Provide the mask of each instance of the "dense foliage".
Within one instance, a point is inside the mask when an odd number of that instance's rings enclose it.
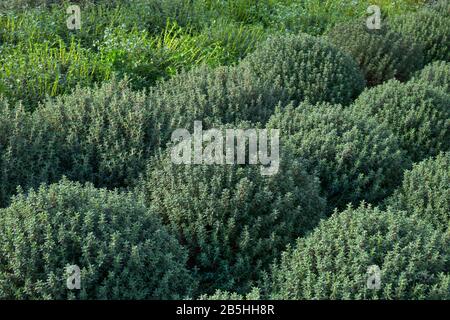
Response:
[[[272,261],[288,243],[312,229],[324,215],[324,201],[319,195],[319,187],[316,179],[305,173],[302,163],[295,160],[289,161],[288,155],[282,157],[278,174],[269,176],[261,176],[259,165],[174,165],[167,154],[152,165],[140,185],[149,205],[162,216],[163,220],[184,245],[190,250],[189,266],[198,269],[198,273],[204,293],[212,293],[217,289],[243,291],[249,288],[261,270],[269,265]]]
[[[152,120],[151,114],[147,112],[145,95],[130,90],[124,82],[113,81],[105,84],[100,88],[90,89],[78,89],[71,95],[59,97],[55,100],[49,100],[40,108],[31,114],[26,113],[21,105],[14,108],[3,101],[0,119],[0,159],[2,165],[1,178],[1,199],[3,205],[19,184],[25,188],[38,186],[41,182],[52,182],[64,175],[73,180],[93,182],[97,186],[103,186],[111,188],[127,186],[145,167],[146,160],[153,154],[159,142],[158,137],[155,133],[158,129]]]
[[[22,100],[27,109],[34,109],[40,101],[44,101],[47,95],[54,96],[66,93],[70,93],[75,86],[90,86],[97,82],[109,79],[111,74],[112,70],[101,63],[99,58],[90,50],[83,48],[73,40],[67,47],[61,40],[56,47],[47,42],[30,44],[26,43],[15,46],[6,46],[0,47],[0,93],[12,100]]]
[[[365,21],[338,25],[332,29],[327,35],[329,40],[339,48],[348,53],[357,61],[366,79],[369,86],[377,85],[385,81],[393,78],[403,81],[407,80],[411,73],[421,68],[423,64],[423,57],[422,48],[414,43],[408,40],[401,35],[391,30],[386,24],[382,24],[382,28],[372,30],[367,28]]]
[[[8,208],[0,210],[0,299],[161,299],[180,298],[191,293],[194,283],[185,266],[187,255],[175,238],[168,233],[157,216],[143,205],[141,201],[130,195],[96,189],[91,185],[82,185],[64,180],[58,184],[47,186],[42,186],[37,190],[18,195]],[[81,271],[81,291],[71,291],[66,288],[67,277],[66,266],[77,265]]]
[[[417,72],[411,81],[417,82],[421,82],[426,83],[436,88],[441,89],[448,94],[450,94],[450,62],[440,61],[436,61],[431,63],[423,68],[422,70]]]
[[[278,86],[282,89],[287,100],[303,101],[307,99],[311,102],[324,102],[348,104],[364,89],[365,81],[355,61],[323,40],[306,34],[293,35],[275,36],[271,37],[252,53],[246,57],[242,63],[247,66],[252,72],[264,82],[269,83],[274,86]]]
[[[270,22],[278,29],[288,32],[298,33],[303,32],[314,35],[320,35],[331,29],[337,24],[358,20],[360,18],[367,17],[367,10],[370,5],[379,5],[384,16],[393,16],[415,10],[428,0],[404,0],[400,1],[384,0],[367,0],[349,1],[335,0],[327,1],[315,0],[287,1],[277,1],[270,19]]]
[[[349,208],[342,212],[334,214],[330,219],[325,221],[308,237],[298,240],[297,244],[286,251],[277,265],[273,268],[268,287],[270,297],[277,299],[450,299],[450,240],[448,236],[434,229],[426,222],[416,217],[406,217],[402,212],[389,210],[385,212],[362,205],[355,209]],[[371,274],[368,270],[370,266],[377,266],[380,270],[380,289],[368,288],[367,282]]]
[[[437,228],[444,230],[450,227],[450,153],[440,153],[437,157],[428,159],[420,163],[414,165],[413,169],[406,172],[401,187],[397,190],[393,196],[387,199],[386,204],[396,209],[403,210],[412,215],[413,214],[430,222]]]
[[[401,33],[406,37],[408,37],[416,43],[422,45],[424,49],[425,63],[427,63],[438,60],[450,61],[450,19],[444,15],[440,13],[440,10],[433,10],[425,8],[413,13],[407,14],[390,19],[393,29]]]
[[[149,103],[159,122],[161,141],[167,141],[170,137],[172,131],[178,128],[191,128],[195,120],[202,121],[205,126],[219,123],[236,123],[247,120],[255,122],[265,122],[273,112],[281,94],[279,89],[273,87],[268,83],[264,83],[255,77],[251,70],[242,65],[235,67],[219,67],[214,69],[204,66],[180,74],[150,89],[149,96]]]
[[[399,138],[403,146],[408,152],[414,161],[418,161],[427,157],[436,155],[441,151],[450,150],[450,96],[425,84],[408,83],[404,84],[394,80],[366,91],[357,99],[353,108],[364,117],[373,116],[381,123],[386,124]]]
[[[59,178],[59,171],[57,167],[59,155],[56,150],[51,150],[56,144],[55,138],[47,128],[46,123],[40,121],[38,117],[32,117],[27,113],[22,105],[14,107],[9,104],[6,99],[0,99],[0,161],[1,165],[0,180],[0,206],[4,207],[9,200],[9,198],[16,190],[19,184],[25,188],[38,185],[43,182],[52,181]]]
[[[91,87],[95,84],[109,79],[113,73],[120,78],[127,76],[134,89],[142,89],[155,84],[157,80],[170,77],[181,71],[203,63],[213,66],[232,64],[253,50],[257,43],[263,39],[263,29],[258,26],[246,26],[235,22],[219,19],[214,23],[193,25],[201,9],[195,9],[200,5],[189,0],[136,0],[131,2],[121,1],[114,3],[103,1],[94,5],[88,1],[82,3],[82,29],[75,31],[69,30],[66,25],[67,15],[63,6],[50,6],[48,10],[28,9],[22,12],[8,12],[0,14],[0,94],[6,95],[11,100],[23,100],[30,109],[34,109],[47,95],[54,96],[71,92],[77,84]]]
[[[445,17],[450,17],[450,2],[447,0],[434,0],[429,3],[428,7],[433,10],[437,13]]]
[[[89,0],[0,0],[0,299],[220,299],[321,298],[449,299],[450,285],[448,224],[450,127],[449,54],[449,2],[445,0]],[[203,132],[203,150],[195,150],[200,144],[184,139],[187,156],[200,153],[216,164],[179,164],[175,138],[199,129],[195,121],[201,121],[202,129],[253,130],[257,133],[281,131],[279,146],[256,135],[258,162],[264,159],[272,163],[250,164],[248,153],[251,146],[248,131],[245,144],[235,139],[235,151],[245,147],[246,161],[234,154],[231,165],[227,144],[221,145],[218,131]],[[69,264],[81,266],[82,290],[72,290],[66,286]],[[367,289],[369,263],[382,267],[381,290]],[[381,30],[368,30],[365,23],[375,15],[373,4],[381,8]],[[71,28],[74,17],[67,9],[70,5],[80,5],[81,29]],[[371,205],[345,209],[351,203],[355,207],[363,200]],[[268,173],[269,166],[278,170]],[[268,142],[268,150],[260,150]]]
[[[153,152],[158,143],[158,136],[154,133],[157,129],[146,107],[146,95],[130,90],[125,81],[113,81],[94,89],[79,89],[71,95],[48,101],[45,105],[34,114],[48,123],[52,134],[56,135],[59,144],[57,152],[60,158],[61,171],[71,179],[91,181],[100,186],[106,186],[111,188],[127,185],[145,167],[144,162]]]
[[[332,209],[336,206],[343,209],[349,202],[358,203],[362,200],[373,202],[379,201],[392,192],[402,175],[402,170],[410,166],[410,161],[400,147],[399,141],[385,125],[380,125],[374,120],[361,115],[350,108],[344,108],[339,105],[322,104],[314,105],[303,103],[295,108],[291,105],[283,110],[279,110],[270,120],[268,124],[268,128],[280,128],[283,147],[289,148],[294,155],[306,159],[307,170],[312,173],[317,173],[326,196]]]

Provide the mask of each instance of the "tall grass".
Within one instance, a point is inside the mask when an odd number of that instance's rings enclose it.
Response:
[[[106,65],[102,64],[99,58],[91,50],[82,48],[73,38],[68,46],[60,39],[55,47],[50,42],[36,43],[30,42],[20,43],[16,46],[0,46],[0,93],[8,97],[11,101],[22,100],[28,109],[32,109],[47,96],[54,96],[70,92],[76,85],[87,86],[110,78],[111,71]]]
[[[0,93],[12,100],[23,100],[30,110],[46,97],[69,93],[76,83],[86,87],[109,78],[113,72],[120,78],[128,76],[134,89],[142,89],[153,85],[157,80],[170,77],[183,69],[188,69],[200,64],[207,64],[213,66],[234,64],[251,52],[269,33],[282,31],[303,32],[320,35],[336,23],[365,15],[368,4],[379,4],[386,15],[412,10],[425,0],[403,0],[399,1],[381,0],[180,0],[81,0],[82,18],[81,30],[71,31],[66,26],[67,14],[65,10],[70,1],[14,0],[7,6],[15,10],[0,10]]]

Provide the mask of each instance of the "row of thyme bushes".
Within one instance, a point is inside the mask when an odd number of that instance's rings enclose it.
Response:
[[[279,128],[285,132],[285,145],[292,154],[306,158],[305,165],[317,173],[330,205],[341,207],[351,201],[357,206],[343,208],[321,223],[312,233],[292,244],[261,278],[257,286],[245,292],[217,290],[214,294],[204,295],[200,299],[441,299],[450,299],[450,258],[449,254],[450,228],[450,153],[441,151],[449,150],[450,116],[448,109],[449,62],[437,61],[414,74],[412,81],[403,84],[395,80],[365,91],[350,108],[327,104],[312,105],[307,103],[279,108],[269,121],[269,128]],[[380,269],[381,285],[379,290],[368,289],[367,283],[372,265]],[[378,209],[366,204],[356,205],[361,199],[376,203],[374,196],[383,201]],[[399,179],[402,183],[387,199]],[[410,158],[419,162],[409,169]],[[381,159],[388,160],[383,166]],[[351,192],[344,191],[350,186]]]
[[[327,198],[332,199],[331,206],[343,207],[347,202],[364,200],[375,203],[387,195],[397,177],[395,168],[408,168],[410,159],[417,161],[449,149],[449,96],[446,92],[448,65],[442,62],[428,66],[410,82],[402,83],[392,80],[362,93],[353,105],[347,107],[364,87],[364,80],[356,64],[352,59],[321,39],[306,35],[273,36],[237,66],[216,68],[202,67],[179,75],[150,89],[147,93],[132,91],[125,81],[112,80],[98,89],[80,88],[73,94],[48,100],[34,112],[28,113],[22,104],[13,105],[2,99],[1,130],[1,146],[2,178],[1,201],[4,206],[17,186],[29,187],[57,180],[64,174],[72,180],[93,182],[96,186],[112,188],[129,186],[145,167],[146,161],[170,140],[171,133],[178,128],[192,129],[195,120],[202,120],[206,127],[226,123],[238,123],[243,120],[265,124],[274,112],[278,103],[277,113],[268,124],[273,128],[281,128],[285,136],[292,136],[287,145],[294,146],[294,153],[311,161],[311,174],[319,173]],[[331,133],[328,151],[325,138]],[[316,130],[315,138],[306,134]],[[380,154],[391,160],[381,161]],[[365,120],[369,114],[376,120]],[[316,123],[323,123],[323,128],[317,127]]]
[[[302,298],[427,299],[448,299],[450,290],[448,238],[448,191],[449,157],[448,153],[429,160],[406,175],[402,186],[387,202],[396,208],[384,212],[364,205],[356,209],[350,208],[334,216],[297,244],[295,250],[288,249],[262,282],[263,291],[271,298],[294,299]],[[448,85],[446,63],[441,62],[428,66],[410,83],[401,84],[394,81],[364,93],[353,106],[346,108],[330,104],[316,105],[306,102],[295,107],[279,108],[269,122],[269,127],[282,128],[288,138],[286,146],[291,154],[305,159],[304,166],[312,174],[317,174],[331,207],[343,207],[346,203],[367,200],[376,203],[389,195],[402,176],[402,171],[410,166],[410,158],[416,161],[448,149],[449,133],[448,95],[438,91]],[[149,203],[161,210],[174,231],[182,237],[189,248],[202,252],[207,248],[197,244],[198,239],[204,239],[205,235],[193,236],[194,242],[185,240],[189,230],[198,230],[198,214],[212,211],[210,204],[198,211],[198,205],[186,205],[191,202],[205,203],[204,196],[186,191],[186,195],[176,191],[185,190],[180,186],[172,195],[169,188],[153,186],[159,180],[157,171],[152,171],[149,195],[157,194]],[[289,56],[297,56],[301,50],[289,51],[291,39],[271,43],[266,51],[257,51],[246,60],[252,61],[259,54],[275,61],[272,66],[265,65],[268,71],[292,65]],[[286,71],[279,80],[288,100],[300,101],[308,97],[308,91],[296,91],[298,72],[291,76]],[[382,270],[383,286],[379,291],[367,290],[367,267],[375,264]],[[372,119],[367,119],[366,107],[372,104],[377,112],[391,114],[384,117],[375,113]],[[235,299],[243,296],[219,292],[211,298]],[[177,176],[169,185],[178,185],[176,181],[196,181],[190,174],[187,179]],[[270,48],[290,54],[276,56],[270,54]],[[317,94],[310,99],[337,102]],[[335,256],[334,252],[356,252],[346,259],[344,254]],[[254,299],[260,296],[254,289],[247,297]],[[407,113],[405,126],[395,121],[403,121],[402,111]],[[420,65],[412,65],[406,80]],[[227,273],[227,281],[236,281],[236,277]],[[379,246],[380,233],[386,245]],[[220,272],[210,274],[214,278],[225,274]],[[239,294],[244,287],[234,285]],[[220,282],[220,289],[226,289],[225,282]],[[202,260],[196,264],[205,267],[202,254]],[[205,293],[215,287],[205,286]],[[349,228],[354,236],[347,237]],[[164,173],[164,179],[174,176]],[[292,61],[306,61],[304,57]],[[257,77],[264,82],[264,74]],[[417,179],[411,178],[418,170]],[[411,265],[406,256],[415,262]],[[212,227],[218,235],[218,227]],[[288,83],[294,83],[292,90]],[[169,199],[161,202],[155,199]],[[361,252],[362,243],[366,244]],[[433,221],[432,227],[427,221]],[[177,209],[180,204],[185,206]]]
[[[440,61],[436,61],[431,63],[421,70],[415,73],[411,81],[412,82],[427,84],[439,89],[448,94],[450,94],[450,62]]]
[[[150,99],[154,99],[153,107],[160,115],[159,122],[163,127],[162,134],[173,131],[166,128],[192,127],[194,120],[202,120],[207,124],[218,123],[232,123],[245,120],[253,122],[266,123],[278,103],[284,104],[291,101],[301,101],[339,103],[349,105],[363,90],[365,83],[356,63],[349,57],[321,39],[304,34],[297,35],[275,36],[270,37],[252,53],[245,58],[236,66],[211,69],[205,66],[186,73],[182,73],[150,89]]]
[[[63,180],[57,184],[18,194],[8,208],[0,210],[0,297],[12,299],[165,299],[194,297],[203,292],[202,299],[449,299],[450,287],[449,179],[450,175],[450,153],[442,153],[417,165],[406,173],[402,186],[386,202],[387,209],[382,210],[363,203],[358,207],[351,206],[323,221],[309,234],[303,233],[319,222],[323,201],[318,197],[317,183],[293,162],[288,162],[279,175],[265,180],[251,167],[200,166],[177,167],[165,159],[149,174],[144,194],[119,193]],[[67,267],[74,264],[81,269],[82,290],[74,292],[66,289]],[[380,289],[368,288],[369,270],[375,266],[380,273]],[[151,207],[144,205],[148,196],[152,197]],[[295,242],[296,235],[304,235]],[[287,243],[287,250],[280,252]]]
[[[362,299],[397,299],[448,298],[449,280],[449,200],[450,154],[442,153],[415,166],[411,171],[407,171],[401,187],[386,202],[387,212],[364,205],[355,209],[349,208],[333,216],[286,251],[268,274],[264,272],[285,246],[314,228],[323,216],[325,201],[320,198],[318,181],[304,171],[304,164],[286,154],[279,174],[268,178],[262,177],[255,166],[179,166],[172,164],[167,153],[150,166],[135,195],[94,189],[92,185],[83,186],[63,179],[60,183],[17,195],[9,207],[1,210],[0,291],[2,298],[173,298],[193,295],[198,285],[202,293],[212,293],[214,289],[248,292],[251,285],[261,284],[262,292],[278,299],[345,298]],[[84,288],[77,295],[64,289],[65,267],[72,264],[81,265]],[[379,291],[368,290],[366,284],[366,267],[376,265],[382,269],[383,289]]]
[[[397,16],[391,19],[390,24],[394,30],[410,38],[410,39],[424,48],[424,60],[426,64],[436,60],[450,61],[450,31],[449,10],[448,1],[443,1],[438,1],[435,6],[427,7],[421,9],[416,12]]]
[[[1,192],[0,247],[0,298],[92,298],[149,299],[194,297],[203,292],[212,298],[263,297],[290,299],[305,298],[351,298],[448,299],[450,283],[448,216],[448,172],[450,123],[448,85],[448,62],[435,62],[416,74],[410,82],[402,83],[394,79],[364,91],[364,72],[352,58],[324,40],[303,34],[271,37],[237,65],[216,68],[202,67],[182,73],[144,92],[134,91],[126,81],[113,80],[95,88],[78,88],[74,93],[47,100],[32,113],[22,104],[10,104],[4,97],[0,101]],[[281,129],[282,161],[278,175],[261,177],[258,166],[244,165],[223,166],[218,165],[176,166],[170,160],[170,148],[163,150],[176,128],[192,129],[194,120],[203,120],[205,127],[265,127]],[[66,291],[65,268],[73,263],[81,267],[84,289],[76,294]],[[378,265],[383,275],[382,290],[367,291],[367,267]],[[49,186],[39,184],[59,181],[63,176],[86,184],[65,180]],[[400,187],[404,170],[427,157],[406,174]],[[380,205],[381,209],[358,203],[363,200]],[[129,187],[133,194],[110,189]],[[328,212],[337,207],[337,211],[327,220]]]
[[[1,209],[0,230],[0,299],[163,299],[184,298],[190,296],[196,287],[196,282],[186,266],[187,252],[162,224],[160,217],[148,208],[132,194],[123,194],[103,189],[95,189],[91,184],[83,185],[64,180],[57,184],[46,186],[17,195],[9,208]],[[73,265],[79,266],[82,289],[73,291],[67,290],[66,281],[68,277],[67,267]]]
[[[96,89],[79,88],[73,94],[48,100],[31,114],[19,103],[15,108],[2,100],[2,148],[2,199],[5,204],[18,185],[25,189],[43,182],[57,181],[63,174],[72,180],[93,182],[95,186],[112,188],[131,186],[140,173],[145,172],[137,184],[149,208],[158,214],[178,241],[187,248],[189,255],[186,265],[192,272],[194,282],[198,282],[202,291],[211,293],[216,289],[246,291],[254,284],[258,276],[281,252],[287,244],[310,231],[325,215],[325,200],[321,195],[318,179],[304,170],[301,160],[284,155],[280,173],[272,177],[263,177],[256,166],[220,166],[176,167],[170,161],[170,153],[160,159],[150,158],[166,142],[174,128],[191,126],[194,120],[205,120],[205,126],[223,123],[237,123],[240,119],[266,122],[278,101],[301,100],[316,97],[320,100],[348,103],[363,89],[364,82],[356,64],[348,57],[321,40],[307,35],[277,37],[281,46],[278,50],[270,47],[277,39],[272,39],[248,60],[236,67],[202,68],[178,76],[151,89],[147,93],[131,91],[126,82],[111,81]],[[37,259],[38,272],[28,275],[32,288],[24,288],[25,284],[12,285],[10,280],[28,272],[14,268],[14,261],[4,267],[1,292],[7,297],[64,297],[64,293],[49,285],[38,286],[33,292],[35,282],[45,281],[46,270],[57,269],[59,273],[51,276],[53,284],[62,277],[65,263],[76,261],[86,262],[84,255],[68,258],[62,254],[51,266],[45,262],[45,251],[38,257],[26,252],[17,259]],[[293,54],[305,62],[301,67],[290,61],[296,68],[286,75],[280,74],[280,84],[269,90],[270,79],[258,75],[259,66],[256,59],[265,52],[274,57],[281,53],[286,57]],[[13,216],[4,223],[17,224],[14,206],[27,205],[28,197],[19,195],[6,210]],[[80,297],[124,297],[106,284],[101,292],[86,292]],[[46,229],[50,230],[64,218],[50,212]],[[15,238],[5,238],[4,261],[8,261],[8,254]],[[90,210],[68,207],[69,220],[78,218],[77,210]],[[283,60],[279,59],[270,73],[282,72]],[[96,276],[97,261],[91,266],[85,266]],[[350,79],[336,88],[333,80]],[[116,281],[112,279],[98,278],[99,283]],[[142,297],[152,297],[153,292],[142,292]],[[224,112],[218,106],[227,106],[231,112]],[[324,78],[331,79],[322,86],[319,80]],[[79,231],[75,235],[81,239],[87,237]],[[311,87],[301,88],[307,82],[314,82]],[[170,296],[170,291],[161,293],[163,297]],[[319,74],[323,76],[308,78],[310,74]],[[43,198],[49,192],[43,187]],[[148,171],[143,170],[150,160]],[[32,223],[37,229],[43,225]],[[182,294],[173,289],[173,295]],[[156,285],[148,281],[151,289]],[[245,77],[239,76],[243,69]]]
[[[28,112],[23,104],[13,104],[2,98],[2,135],[1,139],[2,183],[1,199],[3,205],[19,184],[25,188],[58,179],[63,175],[78,181],[91,181],[97,186],[113,188],[129,186],[132,181],[144,167],[145,161],[168,142],[173,131],[178,128],[192,128],[194,120],[202,120],[206,127],[223,123],[237,123],[243,120],[265,123],[274,111],[277,102],[312,100],[322,102],[349,104],[363,90],[364,82],[355,61],[320,39],[306,35],[273,37],[236,67],[221,67],[214,69],[203,67],[183,73],[144,92],[133,91],[126,81],[113,80],[95,88],[77,88],[74,93],[47,100],[33,112]],[[270,56],[274,61],[264,76],[262,68],[269,68]],[[277,77],[275,86],[271,81],[271,76]],[[263,56],[269,57],[259,63],[258,58]]]
[[[450,154],[442,152],[438,156],[429,158],[415,165],[411,170],[407,170],[401,186],[383,204],[383,210],[364,203],[357,207],[349,207],[340,212],[336,211],[329,219],[325,220],[310,234],[289,246],[279,259],[262,275],[259,284],[245,293],[217,290],[214,294],[204,295],[200,299],[218,300],[245,299],[434,299],[450,299],[450,197]],[[376,290],[367,286],[369,281],[374,275],[370,268],[378,270],[380,287]]]
[[[363,200],[373,203],[377,203],[391,193],[402,176],[402,171],[410,167],[411,161],[416,162],[450,149],[450,96],[443,90],[448,84],[448,63],[439,63],[428,67],[409,83],[403,83],[393,80],[363,92],[350,107],[322,103],[314,105],[307,102],[289,105],[283,108],[278,108],[267,124],[270,129],[279,128],[282,133],[281,141],[283,147],[290,149],[293,154],[306,159],[309,172],[317,174],[320,179],[324,193],[332,210],[336,207],[343,209],[350,201],[356,204]],[[437,74],[431,81],[426,80],[428,74]],[[438,87],[433,86],[433,82],[438,83]]]

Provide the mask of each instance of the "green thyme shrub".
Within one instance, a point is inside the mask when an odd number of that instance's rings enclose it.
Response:
[[[331,1],[321,2],[317,0],[307,0],[303,1],[292,1],[285,3],[279,1],[272,16],[271,21],[275,28],[281,30],[294,33],[304,32],[313,35],[321,35],[337,23],[354,19],[359,17],[363,17],[368,6],[364,1],[353,2],[347,1]]]
[[[6,99],[0,97],[0,203],[0,207],[4,207],[8,204],[10,196],[16,192],[17,186],[21,185],[27,188],[33,186],[35,187],[46,181],[54,181],[60,177],[59,164],[59,156],[58,142],[47,122],[27,113],[23,105],[19,104],[14,107],[9,104]]]
[[[281,94],[277,88],[273,88],[269,83],[263,83],[255,78],[251,70],[242,66],[235,67],[229,66],[213,68],[206,66],[201,66],[187,72],[183,72],[149,90],[149,104],[159,122],[161,141],[168,141],[172,132],[178,128],[192,128],[195,120],[203,121],[205,126],[219,123],[234,123],[242,121],[265,122],[273,112]]]
[[[403,84],[395,80],[392,80],[362,93],[355,103],[354,108],[364,117],[374,116],[381,123],[386,124],[399,138],[403,146],[414,161],[419,161],[427,157],[436,155],[441,151],[450,150],[450,96],[425,84],[408,83]]]
[[[351,58],[323,40],[306,34],[272,36],[251,54],[246,57],[242,63],[248,67],[254,74],[264,82],[274,86],[278,86],[282,88],[287,99],[299,102],[308,99],[311,103],[324,102],[348,104],[352,102],[364,88],[365,82],[356,62]]]
[[[146,102],[146,95],[141,92],[135,92],[130,89],[126,80],[121,81],[113,80],[99,87],[91,88],[77,88],[73,94],[59,97],[53,100],[48,100],[42,107],[35,111],[34,117],[39,118],[42,123],[46,123],[55,138],[58,157],[59,171],[72,180],[93,182],[97,186],[112,188],[126,186],[132,182],[145,167],[146,160],[153,155],[159,144],[159,138],[156,124],[149,111]]]
[[[287,244],[312,229],[323,216],[325,202],[319,195],[319,187],[317,179],[305,173],[302,162],[290,159],[288,155],[280,155],[281,161],[278,173],[270,176],[261,176],[260,165],[228,165],[224,164],[180,165],[172,163],[169,152],[158,160],[152,161],[145,176],[139,183],[138,190],[143,193],[149,206],[161,215],[164,222],[178,238],[181,244],[188,248],[190,253],[189,266],[197,270],[200,283],[200,291],[206,294],[212,294],[217,289],[235,291],[240,294],[249,290],[258,277],[259,272],[269,265]]]
[[[162,299],[181,298],[190,294],[195,283],[186,268],[187,254],[174,237],[168,233],[155,213],[146,208],[140,200],[130,194],[122,194],[101,189],[95,189],[91,184],[83,185],[65,180],[49,186],[42,185],[37,191],[32,189],[26,194],[22,193],[15,197],[8,208],[0,209],[0,299]],[[66,285],[68,277],[66,266],[77,265],[81,271],[81,290],[68,290]]]
[[[426,83],[436,88],[441,89],[448,94],[450,94],[450,62],[440,61],[436,61],[425,66],[422,70],[417,72],[411,81],[414,82],[421,82]]]
[[[342,212],[336,213],[329,219],[324,221],[308,237],[298,240],[297,244],[286,251],[279,262],[274,266],[266,290],[273,299],[426,299],[450,299],[450,238],[439,231],[434,230],[428,223],[416,217],[406,217],[403,212],[389,210],[385,212],[363,205],[355,209],[349,208]],[[370,287],[377,283],[372,279],[374,267],[370,271],[371,266],[377,266],[380,271],[380,289]]]
[[[416,12],[396,17],[392,19],[390,23],[393,29],[407,37],[418,44],[423,46],[425,59],[424,62],[427,63],[438,60],[450,61],[450,19],[433,10],[425,8]]]
[[[393,196],[387,199],[386,204],[396,209],[407,211],[410,214],[414,214],[430,222],[437,228],[444,230],[450,227],[450,153],[440,153],[437,157],[428,159],[420,163],[414,165],[413,169],[406,172],[401,187],[397,190]]]
[[[423,67],[423,55],[422,48],[414,43],[403,38],[403,36],[391,30],[383,23],[381,30],[372,30],[367,28],[365,21],[361,21],[338,25],[331,29],[327,37],[334,45],[351,55],[358,63],[362,71],[369,86],[377,85],[389,79],[395,78],[401,81],[405,81],[409,79],[411,73]]]
[[[281,136],[282,146],[288,148],[295,156],[307,159],[307,170],[312,173],[316,173],[321,181],[322,188],[332,210],[336,207],[343,208],[350,202],[358,203],[362,200],[373,202],[380,201],[394,190],[402,176],[402,170],[410,166],[410,160],[401,149],[399,141],[392,132],[383,125],[378,124],[376,120],[369,117],[359,115],[350,108],[345,108],[339,105],[322,104],[314,105],[303,103],[297,107],[289,106],[282,110],[277,110],[268,123],[268,128],[277,128],[281,130]]]
[[[68,16],[65,9],[59,8],[53,11],[41,9],[35,9],[29,8],[22,11],[17,10],[9,12],[0,10],[0,42],[11,45],[17,45],[29,42],[34,43],[41,43],[46,41],[53,44],[62,38],[62,34],[67,35],[69,40],[75,33],[67,28],[66,20]]]

